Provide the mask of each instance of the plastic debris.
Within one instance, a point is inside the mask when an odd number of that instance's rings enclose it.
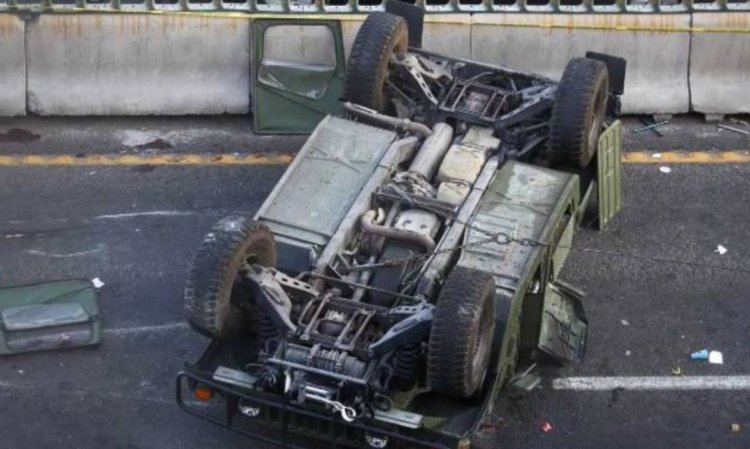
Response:
[[[672,368],[671,373],[675,376],[684,376],[684,374],[681,367],[679,366]]]
[[[748,136],[750,136],[750,131],[748,131],[740,129],[730,126],[720,124],[716,124],[718,128],[734,132],[740,134]]]
[[[702,350],[691,353],[690,358],[693,360],[708,360],[709,355],[709,351],[705,349],[703,350]]]
[[[707,360],[713,364],[723,364],[723,354],[719,351],[703,349],[703,350],[698,351],[691,353],[690,358],[693,360]]]
[[[728,251],[727,248],[722,245],[718,245],[715,251],[713,252],[720,254],[718,255],[722,255],[724,254]]]
[[[750,127],[750,123],[744,120],[739,119],[735,118],[729,118],[728,120],[730,123],[737,124],[747,127]]]
[[[544,433],[547,433],[553,430],[553,426],[549,422],[545,421],[539,426],[539,430]]]
[[[665,173],[669,173],[671,172],[671,168],[666,166],[663,166],[659,168],[660,172]]]
[[[662,153],[653,153],[652,156],[652,158],[658,159],[662,158]]]
[[[93,285],[96,289],[99,289],[101,288],[106,284],[102,281],[97,277],[96,277],[91,280],[91,281]]]
[[[709,363],[714,364],[723,364],[723,355],[721,352],[717,351],[710,351],[708,357],[708,359]]]
[[[635,129],[634,128],[634,133],[638,134],[645,131],[650,130],[656,134],[657,136],[662,137],[662,135],[656,128],[669,124],[669,120],[664,120],[662,121],[648,124],[648,125]],[[642,123],[647,123],[646,121]]]
[[[629,326],[630,324],[628,320],[622,319],[621,322],[622,325],[625,326]]]
[[[739,433],[741,430],[741,425],[737,423],[732,423],[731,425],[731,429],[732,433]]]
[[[629,350],[626,350],[625,352],[625,356],[629,356],[633,353]]]

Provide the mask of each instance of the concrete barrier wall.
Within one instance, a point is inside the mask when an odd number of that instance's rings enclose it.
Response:
[[[648,32],[639,30],[686,28],[690,25],[690,14],[658,15],[588,14],[583,15],[524,14],[494,14],[490,15],[475,15],[472,31],[472,59],[540,73],[558,80],[570,58],[584,55],[588,50],[606,53],[626,58],[628,62],[623,109],[625,113],[680,113],[689,111],[688,66],[690,35],[684,32]]]
[[[15,16],[9,15],[0,15],[0,116],[9,116],[24,115],[26,111],[26,62],[24,38],[24,22]]]
[[[43,115],[117,115],[245,113],[249,111],[249,78],[250,50],[249,21],[202,17],[128,15],[43,15],[28,24],[28,112]]]
[[[0,14],[0,115],[15,115],[27,112],[44,115],[120,115],[245,113],[249,112],[252,19],[202,16],[103,14],[44,14],[25,23],[14,15]],[[581,56],[588,50],[611,53],[629,59],[623,108],[626,113],[683,113],[691,109],[708,113],[750,112],[750,12],[693,13],[668,14],[550,14],[546,13],[454,14],[427,14],[424,35],[425,48],[452,56],[476,59],[558,78],[570,57]],[[346,56],[365,15],[344,14],[324,16],[341,20]],[[289,48],[299,48],[300,34],[289,34]],[[690,31],[691,27],[718,28],[728,32]]]
[[[750,12],[738,12],[734,13],[709,13],[693,15],[693,27],[723,30],[727,32],[695,32],[692,36],[690,78],[692,109],[698,112],[710,114],[715,113],[721,114],[729,112],[740,113],[750,113]]]

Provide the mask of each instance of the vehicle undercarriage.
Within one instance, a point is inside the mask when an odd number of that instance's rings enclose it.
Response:
[[[608,64],[593,58],[572,59],[560,83],[535,75],[440,56],[407,46],[408,28],[401,16],[373,12],[363,25],[352,48],[344,101],[348,117],[328,117],[318,126],[254,218],[229,217],[209,231],[195,259],[185,294],[187,321],[199,332],[215,339],[215,350],[199,366],[213,369],[209,377],[182,373],[195,387],[223,391],[243,417],[270,419],[270,400],[284,409],[313,410],[350,424],[378,422],[377,431],[368,430],[368,447],[386,447],[394,429],[419,433],[438,428],[455,443],[475,428],[497,389],[509,381],[519,368],[542,362],[567,363],[582,359],[587,327],[578,292],[557,278],[595,182],[600,137],[607,124],[607,111],[616,111],[618,92],[609,88]],[[226,393],[227,384],[242,390]]]

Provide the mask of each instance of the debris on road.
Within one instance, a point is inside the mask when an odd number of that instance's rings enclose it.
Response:
[[[622,319],[621,322],[622,325],[625,326],[629,326],[630,324],[628,320]]]
[[[684,376],[684,372],[683,372],[681,367],[679,366],[672,368],[671,373],[675,376]]]
[[[625,356],[630,356],[632,355],[632,351],[628,350],[625,351]]]
[[[662,166],[659,168],[660,172],[665,173],[669,173],[671,172],[671,168],[666,166]]]
[[[548,433],[553,430],[553,426],[549,422],[545,421],[540,425],[539,430],[544,433]]]
[[[37,351],[61,349],[99,344],[101,337],[101,324],[96,292],[91,282],[84,279],[74,279],[61,281],[47,282],[8,287],[0,289],[0,355],[17,354]],[[23,370],[18,370],[19,374],[23,374]]]
[[[741,125],[745,127],[750,127],[750,122],[743,120],[735,118],[730,118],[727,120],[731,123]]]
[[[635,129],[634,133],[638,134],[649,130],[659,137],[662,137],[663,135],[657,128],[661,127],[669,123],[669,120],[664,120],[657,122],[651,117],[641,117],[640,120],[645,126]]]
[[[720,244],[719,244],[714,252],[718,253],[719,255],[723,255],[728,251],[727,248]]]
[[[732,433],[739,433],[741,430],[741,425],[737,423],[732,423],[731,425],[731,429]]]
[[[691,353],[690,358],[693,360],[706,360],[713,364],[723,364],[723,355],[720,351],[710,350],[705,349]]]
[[[99,279],[101,278],[96,277],[91,280],[91,281],[93,285],[96,289],[101,289],[105,284],[104,282]]]
[[[693,360],[708,360],[709,353],[708,350],[704,349],[705,350],[702,350],[691,353],[690,358]]]
[[[734,127],[726,125],[721,124],[717,124],[718,128],[730,131],[748,136],[750,136],[750,131],[744,130]]]
[[[662,158],[662,153],[653,153],[652,156],[652,158],[658,159]]]

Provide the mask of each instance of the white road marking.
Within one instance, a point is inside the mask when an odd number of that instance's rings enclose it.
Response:
[[[105,329],[103,332],[108,335],[121,336],[146,333],[157,333],[188,329],[189,325],[183,322],[175,322],[171,323],[158,325],[130,327],[124,328]]]
[[[137,217],[150,216],[180,216],[193,215],[195,212],[185,211],[164,210],[160,211],[156,211],[134,212],[130,213],[110,214],[102,215],[95,217],[96,220],[117,219],[124,219]]]
[[[32,388],[32,384],[31,386],[28,382],[18,382],[4,381],[0,380],[0,388],[9,389],[25,389]]]
[[[76,257],[83,256],[100,252],[106,249],[106,245],[100,243],[95,249],[77,252],[61,254],[55,253],[48,253],[43,251],[37,250],[26,250],[25,252],[32,255],[54,258],[61,258]]]
[[[750,376],[744,375],[735,375],[733,376],[687,376],[683,377],[671,376],[634,376],[612,377],[575,377],[552,379],[552,387],[556,390],[594,391],[605,391],[620,388],[630,390],[750,390]]]

